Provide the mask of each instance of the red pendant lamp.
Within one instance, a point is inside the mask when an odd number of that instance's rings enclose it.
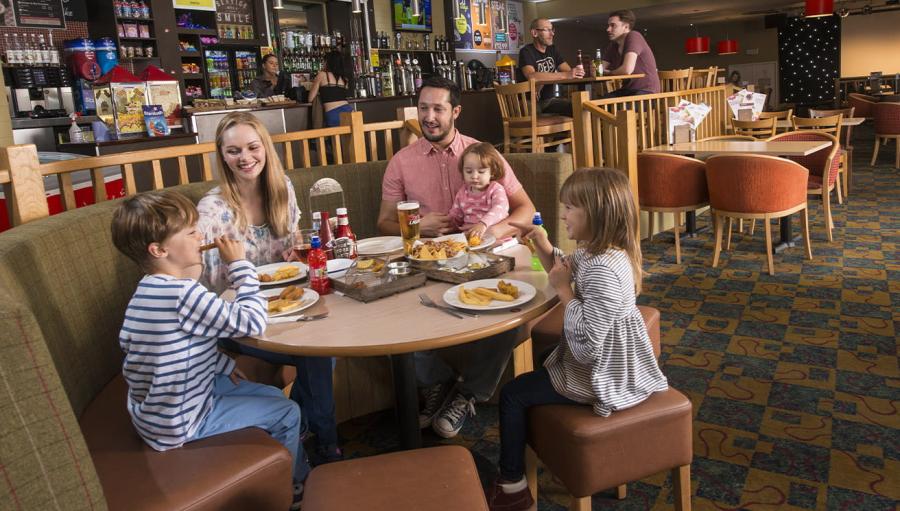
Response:
[[[727,55],[736,54],[738,51],[738,44],[737,40],[726,39],[718,42],[717,45],[717,53],[720,55]]]
[[[709,53],[710,45],[710,38],[705,36],[702,37],[698,36],[696,37],[691,37],[686,39],[685,46],[685,52],[690,55],[697,54],[704,54]]]
[[[809,18],[829,16],[833,15],[834,1],[832,0],[805,0],[805,17]]]

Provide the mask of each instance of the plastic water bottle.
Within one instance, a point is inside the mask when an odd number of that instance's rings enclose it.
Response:
[[[541,261],[534,244],[534,240],[530,240],[529,247],[532,253],[531,258],[531,266],[532,270],[537,271],[544,271]],[[544,230],[543,224],[542,217],[540,212],[535,212],[533,219],[533,225],[540,226],[541,229]]]
[[[319,237],[315,235],[311,237],[310,245],[311,247],[308,255],[309,277],[310,288],[321,295],[329,294],[331,291],[331,284],[327,274],[327,257],[321,247],[321,241]]]

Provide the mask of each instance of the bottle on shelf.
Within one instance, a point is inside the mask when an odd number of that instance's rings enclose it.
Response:
[[[393,76],[394,72],[392,63],[389,57],[384,60],[386,64],[381,66],[381,82],[382,96],[386,97],[395,96],[394,81]]]
[[[402,49],[402,34],[398,31],[394,33],[394,37],[395,43],[394,49],[398,50]]]
[[[327,274],[327,257],[322,248],[322,242],[319,236],[313,235],[310,242],[310,249],[308,253],[307,260],[309,268],[309,280],[310,288],[322,296],[331,292],[331,284]]]
[[[529,247],[532,253],[531,258],[531,269],[534,271],[544,271],[541,261],[534,246],[533,241],[529,242]],[[540,212],[535,212],[533,219],[533,225],[538,226],[542,229],[544,229],[543,224],[542,217]]]
[[[83,133],[81,129],[77,124],[76,120],[78,115],[74,113],[70,115],[71,121],[70,127],[68,131],[69,135],[69,143],[83,143],[84,141]]]

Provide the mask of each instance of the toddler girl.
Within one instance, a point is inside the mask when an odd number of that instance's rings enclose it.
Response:
[[[501,155],[491,144],[482,142],[467,146],[459,159],[459,169],[465,183],[456,194],[449,215],[454,226],[465,232],[472,245],[478,245],[485,232],[488,228],[509,216],[509,203],[505,188],[498,182],[504,175],[504,161]]]
[[[500,477],[487,494],[490,509],[526,510],[534,503],[524,476],[527,414],[528,407],[545,404],[592,405],[594,412],[601,417],[637,405],[652,393],[667,389],[667,383],[657,364],[650,339],[635,300],[641,284],[641,255],[638,237],[637,214],[627,178],[622,172],[614,169],[596,168],[576,171],[564,182],[559,198],[564,207],[561,216],[569,238],[578,241],[578,248],[568,257],[552,246],[543,230],[527,224],[512,224],[532,241],[545,269],[550,267],[549,282],[556,290],[565,313],[561,339],[540,369],[520,376],[502,388],[500,400],[500,430],[501,438]]]

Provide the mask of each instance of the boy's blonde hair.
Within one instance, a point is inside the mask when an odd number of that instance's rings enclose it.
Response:
[[[626,253],[629,259],[634,279],[636,293],[640,293],[642,276],[642,257],[638,237],[638,215],[627,176],[617,169],[605,168],[587,168],[576,171],[566,179],[560,191],[560,201],[585,210],[589,232],[593,233],[592,238],[582,243],[582,247],[591,255],[599,255],[611,248],[620,249]]]
[[[263,204],[267,223],[276,238],[283,238],[292,232],[295,226],[290,225],[288,193],[283,166],[274,148],[271,136],[263,124],[252,113],[242,112],[235,112],[227,115],[220,121],[216,133],[216,155],[221,175],[220,184],[221,194],[225,202],[234,213],[236,226],[240,232],[245,233],[249,226],[249,221],[242,207],[234,173],[226,163],[222,154],[224,133],[236,125],[248,125],[256,131],[265,150],[266,156],[266,164],[260,176],[262,182]]]
[[[199,216],[195,205],[185,196],[177,192],[166,190],[143,192],[123,200],[114,213],[111,224],[112,240],[117,249],[135,262],[145,271],[149,271],[151,258],[148,249],[150,244],[163,242],[178,232],[197,223]]]
[[[503,178],[505,174],[504,165],[504,160],[499,152],[490,143],[480,142],[471,145],[466,148],[460,156],[458,162],[458,169],[461,174],[464,174],[464,161],[466,156],[470,154],[478,155],[482,168],[491,168],[491,181],[496,181]]]

